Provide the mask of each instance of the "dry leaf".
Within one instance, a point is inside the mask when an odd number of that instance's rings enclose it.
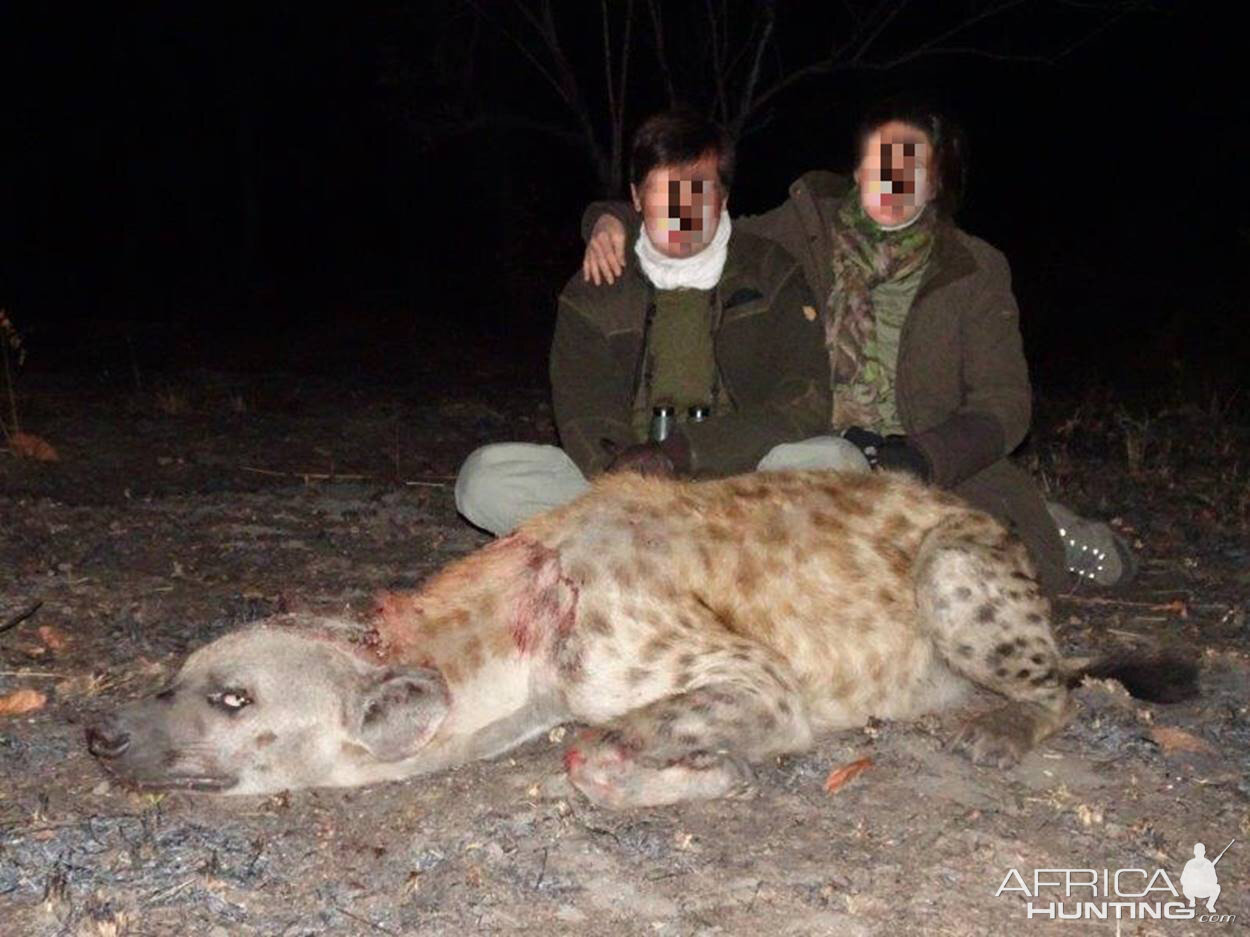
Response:
[[[1214,754],[1216,750],[1212,745],[1203,739],[1182,730],[1165,726],[1155,726],[1149,731],[1152,738],[1166,754],[1172,754],[1176,752],[1189,752]]]
[[[0,697],[0,715],[17,715],[38,710],[44,707],[47,701],[46,695],[39,691],[31,689],[21,689]]]
[[[831,771],[825,782],[825,791],[831,794],[835,793],[848,782],[869,768],[873,763],[871,757],[865,757],[844,765]]]
[[[69,641],[66,635],[58,629],[49,625],[42,625],[37,630],[37,634],[49,650],[56,651],[64,650],[68,646]]]
[[[28,433],[18,432],[11,435],[10,440],[10,446],[13,452],[18,456],[46,462],[59,461],[59,456],[55,448],[42,438]]]
[[[1181,599],[1176,599],[1171,602],[1158,605],[1157,610],[1171,612],[1177,614],[1181,619],[1186,620],[1189,618],[1189,614],[1187,604]]]

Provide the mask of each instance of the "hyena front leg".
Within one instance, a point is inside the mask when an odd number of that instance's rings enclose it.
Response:
[[[942,658],[955,671],[975,683],[1005,696],[1011,702],[970,720],[952,742],[976,763],[1010,767],[1034,746],[1066,725],[1072,708],[1050,625],[1049,603],[1039,592],[1032,565],[1022,544],[985,515],[970,515],[945,522],[929,534],[914,567],[920,625],[928,629]]]
[[[811,742],[811,732],[794,677],[781,659],[761,646],[733,639],[721,647],[697,651],[695,669],[686,673],[690,687],[641,707],[601,727],[587,731],[565,754],[570,781],[595,803],[614,808],[663,805],[688,800],[717,798],[746,792],[752,778],[748,762],[804,748]]]

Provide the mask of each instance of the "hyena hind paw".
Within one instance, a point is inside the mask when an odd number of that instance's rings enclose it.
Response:
[[[1012,706],[984,713],[967,721],[950,742],[951,749],[964,755],[977,765],[1007,769],[1016,765],[1034,746],[1034,729],[1029,719],[1025,718]]]

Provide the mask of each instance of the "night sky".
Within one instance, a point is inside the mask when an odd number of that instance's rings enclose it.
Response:
[[[227,5],[163,4],[125,13],[111,5],[11,5],[1,23],[6,71],[3,220],[0,224],[0,303],[28,335],[31,368],[99,373],[131,348],[146,368],[313,371],[403,382],[420,372],[422,349],[431,341],[464,342],[469,373],[475,341],[505,339],[539,381],[558,290],[580,261],[580,208],[601,193],[583,151],[536,125],[575,127],[535,71],[498,32],[514,4],[446,2],[424,4],[263,4],[245,13]],[[932,90],[964,125],[971,142],[970,192],[960,223],[1005,251],[1012,264],[1035,381],[1044,393],[1104,383],[1123,393],[1237,385],[1250,370],[1247,165],[1250,145],[1240,34],[1220,5],[1193,3],[1134,8],[1055,63],[1020,60],[1083,34],[1087,4],[1028,3],[968,39],[987,55],[936,55],[887,71],[844,71],[795,84],[741,142],[733,214],[763,210],[783,200],[787,184],[806,169],[848,167],[850,127],[865,101],[909,84]],[[596,5],[557,4],[567,50],[598,118],[602,64]],[[802,61],[806,41],[829,34],[824,4],[782,3],[769,68]],[[649,49],[640,44],[632,61],[627,129],[665,102]],[[904,49],[947,4],[917,4],[900,13],[892,41]],[[670,3],[665,10],[676,25],[703,4]],[[727,5],[745,19],[751,5]]]

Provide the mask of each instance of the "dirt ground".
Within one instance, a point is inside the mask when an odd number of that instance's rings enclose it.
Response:
[[[156,688],[190,648],[291,603],[329,611],[361,610],[378,588],[409,586],[487,540],[456,517],[449,480],[473,446],[497,439],[551,440],[552,426],[543,391],[487,387],[442,394],[202,374],[160,389],[126,393],[49,380],[23,387],[23,424],[58,447],[60,462],[39,464],[0,454],[0,626],[40,606],[0,636],[0,698],[25,688],[47,695],[42,709],[0,719],[0,935],[605,934],[1043,934],[1059,925],[1029,916],[1020,890],[994,895],[1012,868],[1030,883],[1035,869],[1163,869],[1175,886],[1197,840],[1213,855],[1236,838],[1220,863],[1218,912],[1236,923],[1124,920],[1075,924],[1081,934],[1226,934],[1250,920],[1250,721],[1247,717],[1250,447],[1245,428],[1213,408],[1133,418],[1107,402],[1049,409],[1023,461],[1078,510],[1114,518],[1144,558],[1140,578],[1118,591],[1081,588],[1056,603],[1056,625],[1065,649],[1081,653],[1165,642],[1187,648],[1202,661],[1202,698],[1168,708],[1129,702],[1113,683],[1082,687],[1080,717],[1064,732],[1010,773],[973,767],[943,749],[958,713],[907,724],[881,724],[823,739],[812,751],[759,767],[756,798],[617,813],[591,807],[562,779],[560,731],[496,760],[380,788],[236,798],[134,794],[108,783],[84,750],[83,726],[93,713]],[[830,770],[865,757],[871,767],[832,794],[823,787]]]

